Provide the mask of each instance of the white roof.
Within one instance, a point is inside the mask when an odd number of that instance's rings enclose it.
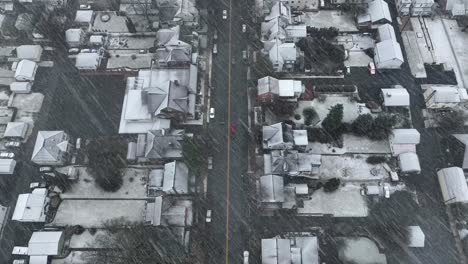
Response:
[[[268,93],[279,94],[279,80],[275,78],[270,76],[268,76],[258,79],[258,86],[257,84],[258,91],[258,95],[264,94]]]
[[[396,40],[396,37],[394,29],[389,23],[382,25],[377,28],[380,40],[380,41],[389,40]]]
[[[45,222],[44,206],[46,205],[47,191],[44,187],[39,189],[34,189],[33,193],[23,194],[19,194],[15,209],[12,218],[12,220],[23,222]]]
[[[4,133],[4,137],[14,137],[25,138],[28,128],[28,124],[24,122],[9,122],[7,125],[7,126]]]
[[[79,69],[83,69],[96,70],[99,65],[100,57],[98,53],[81,53],[77,54],[76,59],[75,66]]]
[[[419,144],[420,142],[420,133],[415,129],[392,129],[392,134],[390,138],[390,142],[393,144]]]
[[[286,97],[290,97],[294,96],[296,92],[301,92],[302,88],[302,83],[301,81],[293,80],[279,80],[279,96]]]
[[[92,22],[93,12],[95,11],[91,10],[78,10],[77,12],[76,10],[75,22],[80,23],[90,23]]]
[[[14,170],[16,165],[16,161],[13,159],[0,159],[0,174],[6,175],[10,175],[12,174]]]
[[[425,237],[425,236],[420,226],[408,226],[407,230],[408,230],[409,235],[408,244],[409,247],[424,247]]]
[[[282,264],[291,263],[291,255],[290,240],[288,239],[273,238],[269,239],[262,239],[261,243],[262,245],[262,264]]]
[[[48,256],[30,256],[29,260],[29,264],[47,264],[48,262]]]
[[[25,59],[37,62],[40,61],[42,55],[43,49],[40,45],[21,45],[16,48],[17,55],[18,59]]]
[[[308,139],[307,130],[293,130],[294,144],[298,146],[307,146],[308,144]]]
[[[371,22],[373,23],[380,20],[384,19],[390,21],[388,22],[392,22],[392,20],[389,9],[388,4],[383,0],[372,0],[374,1],[368,3],[368,14],[369,14],[371,18]]]
[[[31,91],[32,85],[30,82],[14,82],[10,84],[10,89],[12,92],[21,93],[28,93]]]
[[[103,39],[103,36],[101,35],[93,35],[91,36],[90,37],[90,43],[102,43]]]
[[[399,60],[402,64],[404,61],[400,45],[397,41],[388,39],[380,42],[375,45],[375,55],[374,59],[376,63],[377,64],[382,63],[393,60]]]
[[[42,165],[55,164],[59,164],[63,162],[62,157],[64,152],[68,151],[68,135],[63,131],[38,131],[38,132],[31,160],[37,164]]]
[[[28,256],[52,256],[60,254],[60,242],[62,238],[63,232],[61,231],[53,232],[49,232],[43,231],[45,232],[34,232],[31,237],[28,244]]]
[[[15,73],[15,79],[19,81],[30,81],[34,80],[37,68],[38,67],[36,63],[32,61],[28,60],[21,60],[18,64]]]
[[[260,177],[260,189],[261,201],[264,202],[268,203],[275,202],[284,202],[285,198],[284,197],[284,180],[282,176],[272,175],[266,175]]]
[[[382,90],[382,94],[384,101],[384,105],[388,107],[389,106],[409,106],[410,104],[410,99],[408,91],[404,88],[395,88],[393,89],[380,89]]]
[[[173,161],[164,165],[163,191],[168,193],[183,194],[189,193],[188,192],[189,172],[188,168],[186,164],[180,161]]]
[[[419,173],[421,170],[418,156],[416,153],[412,152],[405,152],[407,153],[402,153],[400,154],[398,159],[399,161],[399,165],[402,172],[407,172],[409,173],[414,172]]]
[[[84,31],[80,28],[72,28],[65,31],[65,36],[66,42],[80,42],[81,40],[82,35],[83,37]]]
[[[459,202],[464,203],[468,203],[468,187],[464,173],[462,169],[458,167],[450,167],[442,169],[437,172],[439,182],[443,198],[445,204],[450,204]]]
[[[457,103],[461,102],[460,93],[458,88],[457,87],[449,86],[432,86],[431,88],[434,93],[432,99],[434,103]]]

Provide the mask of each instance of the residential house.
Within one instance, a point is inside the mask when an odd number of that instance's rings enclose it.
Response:
[[[303,60],[304,54],[294,43],[283,43],[279,40],[275,40],[273,45],[271,49],[267,50],[269,58],[273,66],[274,71],[279,72],[292,72],[296,69],[296,65],[299,64]]]
[[[310,234],[301,233],[299,234],[292,234],[284,238],[278,237],[267,239],[262,239],[261,243],[262,259],[262,264],[277,264],[296,263],[319,264],[319,245],[317,237]]]
[[[392,20],[388,5],[384,0],[373,0],[368,3],[368,7],[366,13],[358,16],[357,20],[358,24],[361,28],[370,28],[387,23],[391,23]]]
[[[29,60],[22,60],[17,64],[15,72],[15,79],[18,81],[34,81],[35,77],[38,67],[37,63]]]
[[[290,7],[290,9],[298,11],[313,11],[318,9],[318,1],[312,0],[281,0],[281,1],[284,5]],[[257,16],[261,16],[268,15],[270,12],[273,6],[279,2],[280,2],[280,0],[255,0],[255,7]]]
[[[13,159],[0,159],[0,175],[12,175],[14,172],[16,165],[16,161]]]
[[[155,198],[154,202],[148,202],[146,208],[145,221],[150,224],[154,226],[179,227],[189,227],[193,225],[193,220],[192,201],[185,199],[180,199],[176,197],[166,196],[159,196]]]
[[[450,168],[445,168],[438,171],[437,174],[442,194],[443,199],[445,204],[464,203],[468,203],[468,187],[466,179],[464,173],[462,169],[458,167],[448,167]]]
[[[283,101],[292,102],[296,102],[298,97],[305,91],[305,88],[301,81],[295,80],[279,80],[270,76],[266,76],[258,80],[257,93],[257,101],[263,103],[277,103],[278,100]]]
[[[92,10],[77,10],[75,14],[75,18],[73,22],[74,26],[77,27],[81,27],[85,29],[86,31],[90,30],[91,26],[93,23],[95,17],[94,16],[94,11]]]
[[[42,54],[43,52],[43,48],[39,45],[22,45],[17,47],[16,48],[16,54],[18,59],[21,60],[29,60],[34,62],[38,62],[41,61]]]
[[[29,263],[34,264],[44,264],[49,263],[49,257],[58,256],[64,253],[65,247],[65,234],[61,231],[39,231],[33,233],[28,243],[28,247],[15,247],[13,250],[13,255],[25,255],[29,257]]]
[[[39,165],[60,166],[65,164],[68,160],[69,152],[71,148],[70,142],[70,137],[63,131],[38,131],[36,142],[34,147],[32,156],[31,161]]]
[[[100,65],[100,64],[102,57],[99,53],[93,52],[87,52],[85,53],[81,52],[76,55],[75,60],[75,66],[78,70],[85,71],[96,71]]]
[[[390,24],[384,24],[377,27],[378,31],[378,41],[375,45],[374,52],[374,59],[375,65],[377,69],[399,69],[404,60],[400,45],[397,41],[394,29]]]
[[[406,152],[411,152],[416,153],[416,145],[420,143],[420,133],[415,129],[393,129],[389,139],[391,150],[393,155],[396,156]]]
[[[85,31],[81,28],[71,28],[65,31],[65,40],[67,44],[70,48],[74,48],[79,47],[83,44],[84,44],[85,37],[86,35]]]
[[[432,0],[396,0],[396,6],[400,16],[427,16],[431,15],[434,7],[434,1]]]
[[[316,175],[320,172],[321,160],[321,154],[302,153],[295,151],[291,150],[287,151],[274,150],[270,152],[272,153],[264,154],[264,174],[266,175],[270,174],[279,175],[305,177],[311,178]]]
[[[259,185],[259,195],[261,204],[260,205],[261,208],[267,211],[271,210],[286,209],[292,209],[296,208],[297,204],[296,199],[296,191],[294,186],[285,186],[283,177],[276,175],[265,175],[260,177],[258,185]]]
[[[442,85],[422,85],[422,88],[424,91],[423,95],[426,103],[426,108],[431,109],[437,109],[452,108],[462,103],[468,102],[468,95],[466,89],[460,88],[456,86]]]
[[[294,145],[293,129],[290,125],[283,123],[276,123],[276,124],[265,126],[263,128],[263,149],[293,149]]]
[[[13,220],[21,222],[38,222],[46,223],[46,216],[48,209],[49,203],[48,192],[46,188],[36,188],[30,193],[23,194],[19,194],[15,209],[13,214],[12,219]]]
[[[464,16],[468,14],[468,0],[442,0],[444,1],[439,1],[438,4],[440,5],[441,9],[446,11],[453,16]]]
[[[28,129],[28,124],[24,122],[8,122],[3,136],[4,138],[17,139],[25,139]]]
[[[180,195],[184,195],[190,193],[190,190],[189,186],[193,179],[186,164],[181,161],[175,161],[164,164],[164,169],[154,169],[150,172],[149,179],[148,192],[151,194],[157,194],[163,192],[167,194]]]
[[[152,130],[148,131],[146,135],[142,134],[138,135],[138,140],[136,144],[136,148],[133,152],[135,156],[135,158],[142,162],[146,162],[158,160],[178,160],[182,158],[182,142],[185,136],[190,137],[193,135],[191,134],[187,134],[182,130],[176,130],[163,129],[159,130]],[[184,165],[178,164],[182,166]]]
[[[400,16],[409,16],[411,12],[411,7],[413,3],[413,0],[395,0],[396,7],[398,12]]]
[[[404,88],[402,87],[400,88],[381,89],[381,95],[383,99],[383,106],[388,108],[401,107],[406,107],[406,108],[410,106],[410,99],[408,91]]]
[[[411,152],[406,152],[398,154],[398,163],[400,168],[400,172],[403,174],[419,174],[421,171],[418,155],[414,152],[409,151]]]

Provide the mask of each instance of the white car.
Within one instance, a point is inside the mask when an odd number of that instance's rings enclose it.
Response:
[[[245,24],[242,24],[242,33],[246,33],[247,29]]]
[[[222,17],[225,21],[227,18],[227,10],[223,10],[222,15]]]
[[[218,50],[217,52],[217,44],[215,43],[213,47],[213,54],[217,54]]]
[[[248,251],[244,251],[243,254],[243,264],[249,264],[249,253]]]
[[[212,210],[207,210],[206,217],[206,223],[211,223],[212,219],[211,216],[212,218]]]
[[[21,144],[21,142],[19,141],[9,141],[5,143],[5,147],[8,148],[19,148]]]
[[[43,173],[52,172],[53,170],[53,168],[49,166],[43,166],[45,167],[40,167],[39,170],[39,172]]]
[[[214,31],[213,39],[215,40],[219,39],[218,38],[217,30]]]
[[[210,108],[209,116],[211,120],[212,119],[215,117],[215,109],[214,108]]]
[[[376,73],[375,64],[373,62],[369,62],[368,66],[368,70],[370,75],[374,75]]]
[[[390,189],[388,185],[384,185],[383,187],[384,193],[384,197],[386,198],[390,198]]]
[[[9,159],[13,159],[15,156],[16,155],[12,152],[0,152],[0,158]]]
[[[209,170],[213,169],[213,157],[209,156],[211,157],[208,157],[208,168]]]

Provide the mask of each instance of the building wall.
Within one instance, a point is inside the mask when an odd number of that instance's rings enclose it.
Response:
[[[330,0],[330,3],[333,4],[346,4],[344,3],[351,4],[363,4],[369,1],[365,0]]]

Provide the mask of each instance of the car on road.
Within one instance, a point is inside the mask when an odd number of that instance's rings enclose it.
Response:
[[[209,117],[211,119],[213,119],[215,116],[215,109],[214,108],[210,108]]]
[[[213,39],[215,40],[219,39],[218,38],[217,30],[214,31]]]
[[[34,182],[30,183],[30,189],[33,190],[37,188],[46,188],[47,186],[45,182]]]
[[[237,130],[237,126],[236,123],[232,122],[234,123],[231,123],[230,127],[230,131],[232,135],[236,134]]]
[[[227,10],[223,10],[222,13],[222,17],[224,20],[227,19]]]
[[[81,138],[77,138],[76,143],[75,149],[76,147],[76,149],[80,149],[81,147]]]
[[[208,168],[209,170],[213,169],[213,157],[209,156],[211,157],[208,157]]]
[[[346,66],[346,73],[348,74],[352,73],[351,72],[350,66]]]
[[[217,45],[216,42],[213,46],[213,54],[217,54],[218,50],[217,49]]]
[[[0,152],[0,158],[5,159],[13,159],[15,156],[16,155],[12,152]]]
[[[384,197],[386,198],[390,198],[390,189],[388,185],[384,185],[383,187],[384,193]]]
[[[376,73],[375,64],[373,62],[369,62],[368,66],[368,70],[370,75],[374,75]]]
[[[242,24],[242,33],[246,33],[247,29],[245,24]]]
[[[249,251],[244,251],[243,254],[243,264],[249,264]]]
[[[206,223],[211,223],[212,219],[212,210],[207,210],[206,215]]]
[[[248,57],[248,55],[247,50],[243,50],[242,52],[242,56],[244,61],[247,61]]]
[[[21,142],[19,141],[10,141],[6,142],[4,146],[7,148],[19,148],[21,146]]]
[[[44,173],[53,172],[53,167],[48,166],[44,166],[39,168],[39,172]]]

